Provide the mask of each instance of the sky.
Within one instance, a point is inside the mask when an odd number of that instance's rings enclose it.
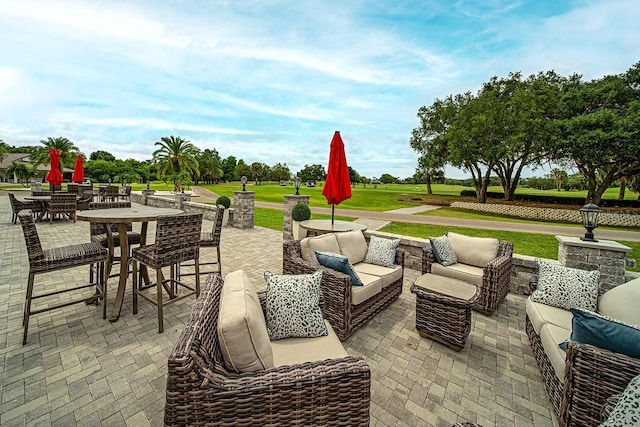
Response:
[[[401,178],[414,175],[418,155],[408,146],[412,129],[418,126],[417,110],[451,94],[477,91],[483,82],[518,71],[526,75],[552,70],[566,76],[577,73],[588,80],[625,72],[640,59],[640,0],[465,0],[453,1],[385,0],[367,1],[337,0],[186,0],[74,1],[0,0],[0,139],[13,146],[34,145],[46,137],[66,136],[87,156],[102,149],[122,159],[150,160],[156,140],[171,135],[183,137],[201,149],[216,149],[223,158],[232,155],[247,162],[286,163],[293,173],[312,163],[327,166],[329,145],[335,129],[341,131],[349,166],[370,179],[385,173]],[[447,177],[464,178],[469,174],[449,167]],[[526,172],[539,177],[546,172]]]

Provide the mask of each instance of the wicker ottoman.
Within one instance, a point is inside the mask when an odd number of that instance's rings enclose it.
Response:
[[[454,279],[428,273],[419,277],[411,286],[410,291],[416,294],[416,329],[421,336],[435,340],[444,344],[456,351],[460,351],[465,346],[471,327],[471,309],[478,296],[478,292],[476,286]]]

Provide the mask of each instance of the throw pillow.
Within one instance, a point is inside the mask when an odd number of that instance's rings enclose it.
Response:
[[[271,340],[295,337],[315,337],[328,335],[328,331],[319,305],[322,271],[318,270],[312,274],[296,275],[274,275],[268,270],[263,274],[267,282],[266,299],[266,316],[267,330]]]
[[[572,329],[570,340],[593,345],[600,348],[627,355],[636,358],[640,358],[640,329],[639,327],[586,310],[574,308],[570,310],[573,314]],[[569,342],[560,343],[560,347],[566,350]]]
[[[457,258],[455,253],[447,236],[443,236],[435,238],[431,237],[430,242],[431,248],[438,263],[439,263],[445,266],[451,265],[457,263]]]
[[[636,325],[640,325],[640,310],[638,310],[638,304],[640,301],[640,279],[636,279],[617,286],[609,290],[602,295],[598,302],[598,313],[619,320]]]
[[[598,290],[598,283],[600,275],[599,271],[586,271],[552,264],[540,259],[536,259],[539,267],[538,274],[538,284],[537,288],[530,297],[532,301],[565,309],[576,308],[581,308],[586,310],[595,311],[597,306]]]
[[[342,255],[333,253],[316,251],[315,253],[318,260],[321,265],[328,267],[332,269],[349,275],[351,279],[352,285],[359,286],[364,285],[347,257]]]
[[[396,250],[400,242],[400,239],[390,239],[380,238],[372,234],[371,236],[367,252],[364,261],[365,263],[378,265],[386,267],[393,267],[394,265]]]
[[[628,427],[640,425],[640,375],[632,379],[627,386],[606,421],[599,426],[601,427]]]

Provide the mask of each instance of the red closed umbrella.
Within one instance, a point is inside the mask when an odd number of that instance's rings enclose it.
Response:
[[[335,205],[339,204],[352,196],[351,186],[344,148],[344,144],[341,138],[339,131],[335,131],[330,146],[330,151],[327,177],[323,188],[322,193],[326,198],[328,203],[332,205],[332,225],[334,222],[334,215]]]
[[[49,150],[50,160],[50,170],[47,174],[46,179],[49,182],[50,186],[58,186],[62,183],[63,179],[62,174],[60,170],[60,154],[56,148]]]
[[[76,183],[83,183],[84,181],[84,174],[83,159],[81,156],[77,156],[72,177],[72,181]]]

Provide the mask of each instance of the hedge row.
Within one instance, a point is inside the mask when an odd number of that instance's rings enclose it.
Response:
[[[513,199],[533,202],[555,204],[566,204],[580,206],[584,205],[585,201],[584,197],[561,197],[549,195],[521,194],[515,194]],[[601,207],[619,207],[636,208],[640,207],[640,201],[634,200],[602,199],[599,205]],[[504,193],[500,192],[487,192],[487,198],[498,199],[504,199]],[[462,190],[460,195],[464,197],[476,197],[476,190]]]

